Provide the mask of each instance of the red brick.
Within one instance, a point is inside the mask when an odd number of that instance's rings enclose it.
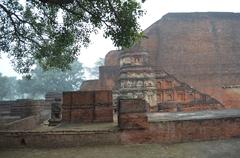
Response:
[[[63,92],[63,104],[67,105],[71,105],[72,101],[72,92]]]
[[[71,122],[75,123],[79,123],[83,122],[81,123],[93,122],[93,108],[86,108],[82,109],[76,109],[71,111]]]
[[[113,122],[113,107],[111,106],[96,106],[95,108],[94,115],[95,113],[94,117],[95,116],[94,122]]]
[[[149,125],[148,120],[146,114],[142,113],[129,113],[127,114],[120,114],[118,118],[118,121],[120,129],[126,130],[127,129],[145,129],[149,128]]]
[[[144,100],[140,99],[122,99],[124,100],[120,100],[119,103],[119,111],[120,115],[122,113],[142,113],[146,112],[146,102]]]
[[[62,121],[65,122],[70,122],[71,118],[71,111],[66,109],[63,109],[62,112]]]
[[[105,104],[112,103],[112,91],[95,91],[95,104]]]
[[[75,105],[88,105],[92,104],[93,106],[94,102],[94,92],[90,91],[79,91],[77,92],[73,92],[72,97],[72,104]]]

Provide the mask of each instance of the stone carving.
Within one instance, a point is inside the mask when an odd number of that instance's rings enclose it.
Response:
[[[129,79],[123,79],[121,80],[119,92],[120,92],[120,96],[126,96],[129,98],[135,99],[137,98],[141,99],[145,99],[148,103],[150,107],[157,107],[156,87],[154,81],[155,83],[155,78],[154,74],[151,69],[151,67],[148,67],[146,61],[149,61],[145,58],[147,58],[147,54],[144,52],[132,52],[130,53],[124,53],[122,57],[120,60],[122,64],[121,67],[120,72],[120,76],[124,76],[122,74],[126,73],[126,71],[128,75],[127,75]],[[131,70],[126,66],[126,62],[130,66],[134,66]],[[130,62],[129,64],[130,60],[131,58],[131,64]]]
[[[137,83],[136,87],[139,88],[143,87],[143,81],[137,81]]]

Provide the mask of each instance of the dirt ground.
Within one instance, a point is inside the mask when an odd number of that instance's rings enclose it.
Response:
[[[33,149],[29,148],[11,149],[0,149],[0,157],[3,158],[240,158],[240,139],[232,139],[230,140],[208,141],[202,142],[198,142],[184,143],[164,145],[156,144],[127,145],[115,145],[97,146],[93,146],[70,148],[44,149]]]

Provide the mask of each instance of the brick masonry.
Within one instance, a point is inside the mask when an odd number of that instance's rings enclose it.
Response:
[[[239,29],[240,25],[240,13],[226,13],[216,12],[212,13],[206,12],[198,13],[171,13],[167,14],[157,21],[144,31],[144,33],[148,38],[143,39],[127,51],[144,51],[148,53],[151,66],[157,71],[163,69],[167,72],[183,82],[189,85],[195,89],[214,98],[224,105],[225,108],[239,108],[240,95],[239,94],[239,88],[230,88],[226,89],[222,87],[234,87],[240,83],[239,49],[240,33]],[[102,72],[104,77],[93,81],[95,82],[88,81],[81,87],[83,90],[92,89],[90,90],[101,89],[103,85],[107,85],[108,89],[114,90],[117,87],[116,76],[113,76],[110,67],[114,67],[119,66],[119,57],[121,53],[117,51],[111,51],[106,55],[105,64],[108,68],[105,70],[104,67],[100,73],[100,77]],[[116,75],[119,69],[112,69]],[[168,101],[171,95],[166,95]],[[219,109],[216,105],[215,109]]]
[[[74,131],[76,130],[66,131],[35,132],[33,131],[0,131],[0,146],[5,148],[10,147],[19,147],[23,146],[36,147],[67,147],[78,146],[93,145],[116,144],[156,143],[169,143],[184,142],[193,141],[214,140],[219,139],[240,138],[240,116],[238,111],[238,115],[230,115],[227,117],[215,117],[209,118],[204,116],[200,119],[180,120],[170,120],[154,121],[156,122],[149,121],[148,129],[134,129],[106,131]]]
[[[10,116],[18,116],[22,118],[37,114],[41,111],[44,110],[50,110],[51,105],[48,101],[42,100],[21,99],[20,99],[19,100],[9,101],[0,101],[0,119],[2,114],[3,115],[5,113]]]
[[[200,120],[190,120],[168,121],[164,121],[157,123],[150,123],[148,130],[130,130],[121,132],[121,137],[122,143],[130,144],[135,143],[174,143],[178,142],[197,141],[209,140],[220,139],[224,139],[235,138],[240,137],[240,117],[232,117],[234,118],[228,117],[230,118],[220,118]]]
[[[112,95],[112,91],[103,90],[101,91],[84,91],[68,92],[64,92],[63,95],[62,117],[62,122],[80,123],[101,122],[113,122],[113,116]]]
[[[118,125],[121,130],[125,130],[140,129],[147,129],[149,126],[148,119],[146,113],[147,109],[146,106],[147,104],[145,100],[139,99],[121,99],[123,100],[119,100],[119,108],[118,106],[119,111],[118,120]]]

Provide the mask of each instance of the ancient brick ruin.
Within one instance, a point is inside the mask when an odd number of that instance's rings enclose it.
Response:
[[[118,88],[119,92],[119,97],[122,98],[128,98],[137,99],[137,98],[146,100],[149,105],[150,112],[151,111],[156,111],[155,108],[157,105],[157,98],[156,79],[148,60],[148,54],[145,52],[122,52],[120,58],[120,67],[119,84]]]
[[[32,129],[39,125],[40,124],[45,120],[49,119],[50,115],[50,111],[51,103],[47,101],[43,100],[19,99],[21,100],[9,101],[1,101],[0,104],[0,120],[1,126],[0,124],[0,129],[16,129],[14,130],[20,129],[18,130]]]
[[[191,87],[187,84],[176,79],[173,75],[169,75],[169,74],[162,70],[158,70],[156,73],[157,98],[158,107],[158,111],[163,112],[178,112],[183,111],[187,112],[191,111],[212,110],[224,109],[224,105],[214,98],[195,89]]]
[[[240,23],[240,14],[230,13],[169,13],[144,31],[147,38],[142,40],[131,48],[118,51],[110,51],[105,58],[105,64],[99,68],[99,79],[84,81],[79,91],[65,92],[61,94],[49,93],[46,97],[51,106],[52,112],[49,123],[58,126],[38,131],[0,131],[0,147],[4,145],[15,146],[22,146],[22,140],[30,146],[70,146],[91,144],[117,144],[140,143],[160,143],[179,142],[233,138],[239,137],[240,129],[240,109],[226,109],[229,108],[239,108],[239,96],[240,74],[239,59],[240,33],[239,29]],[[28,103],[13,107],[11,112],[19,114],[19,110],[26,109],[20,112],[23,116],[28,112],[28,108],[22,108]],[[1,106],[5,111],[0,115],[7,115],[7,106]],[[54,99],[63,97],[62,102],[58,102]],[[64,125],[72,125],[70,129],[66,129]],[[24,124],[17,124],[17,129]],[[88,128],[95,125],[99,128]],[[33,122],[31,117],[27,122]],[[100,128],[103,123],[106,127]]]
[[[167,111],[175,111],[179,110],[194,111],[194,104],[196,104],[196,110],[207,109],[209,103],[209,109],[218,109],[224,106],[226,108],[237,107],[240,100],[238,90],[240,70],[239,64],[239,49],[240,33],[239,29],[240,23],[240,14],[236,13],[169,13],[146,29],[144,32],[147,37],[130,49],[122,51],[112,51],[107,54],[105,60],[105,65],[100,68],[100,73],[99,80],[87,81],[81,86],[81,90],[91,90],[108,88],[108,90],[113,90],[114,96],[119,93],[121,89],[119,81],[123,72],[129,69],[129,71],[140,71],[144,72],[147,66],[151,66],[151,70],[155,75],[155,84],[159,87],[163,79],[161,79],[161,72],[166,72],[168,77],[163,81],[163,85],[171,84],[176,87],[169,91],[158,88],[158,93],[157,100]],[[134,54],[144,52],[148,54],[149,64],[141,70],[136,70],[140,68],[130,68],[131,66],[127,66],[121,67],[119,59],[126,54]],[[178,107],[174,102],[181,102]],[[168,109],[166,99],[170,104]],[[174,84],[180,82],[181,86]],[[164,91],[164,94],[160,94],[160,91]],[[174,82],[170,81],[171,77]],[[186,107],[190,107],[188,110]]]
[[[112,96],[112,92],[110,91],[104,90],[106,91],[84,91],[68,92],[64,92],[63,95],[62,116],[62,120],[63,122],[74,123],[82,123],[103,122],[113,122],[113,115]]]
[[[118,55],[119,63],[119,69],[114,66],[115,74],[117,70],[120,70],[118,75],[119,77],[117,81],[116,76],[111,78],[112,74],[105,78],[109,78],[111,84],[108,88],[112,87],[113,95],[113,102],[116,103],[119,98],[121,99],[125,98],[130,99],[143,99],[147,101],[148,105],[148,111],[170,112],[185,111],[213,110],[219,109],[223,109],[224,105],[216,99],[193,88],[187,84],[178,80],[175,76],[171,75],[166,72],[161,68],[151,66],[149,62],[149,53],[145,52],[133,51],[128,51],[124,52],[114,52],[116,57]],[[81,88],[81,90],[86,91],[94,90],[94,87],[88,86],[92,84],[92,81],[86,81]],[[108,80],[101,80],[101,78],[96,82],[108,82]],[[104,62],[108,65],[110,60],[108,59]],[[105,75],[108,74],[108,71],[103,71]],[[109,52],[112,56],[113,52]],[[102,72],[100,71],[100,77]],[[104,68],[105,66],[101,67]]]

